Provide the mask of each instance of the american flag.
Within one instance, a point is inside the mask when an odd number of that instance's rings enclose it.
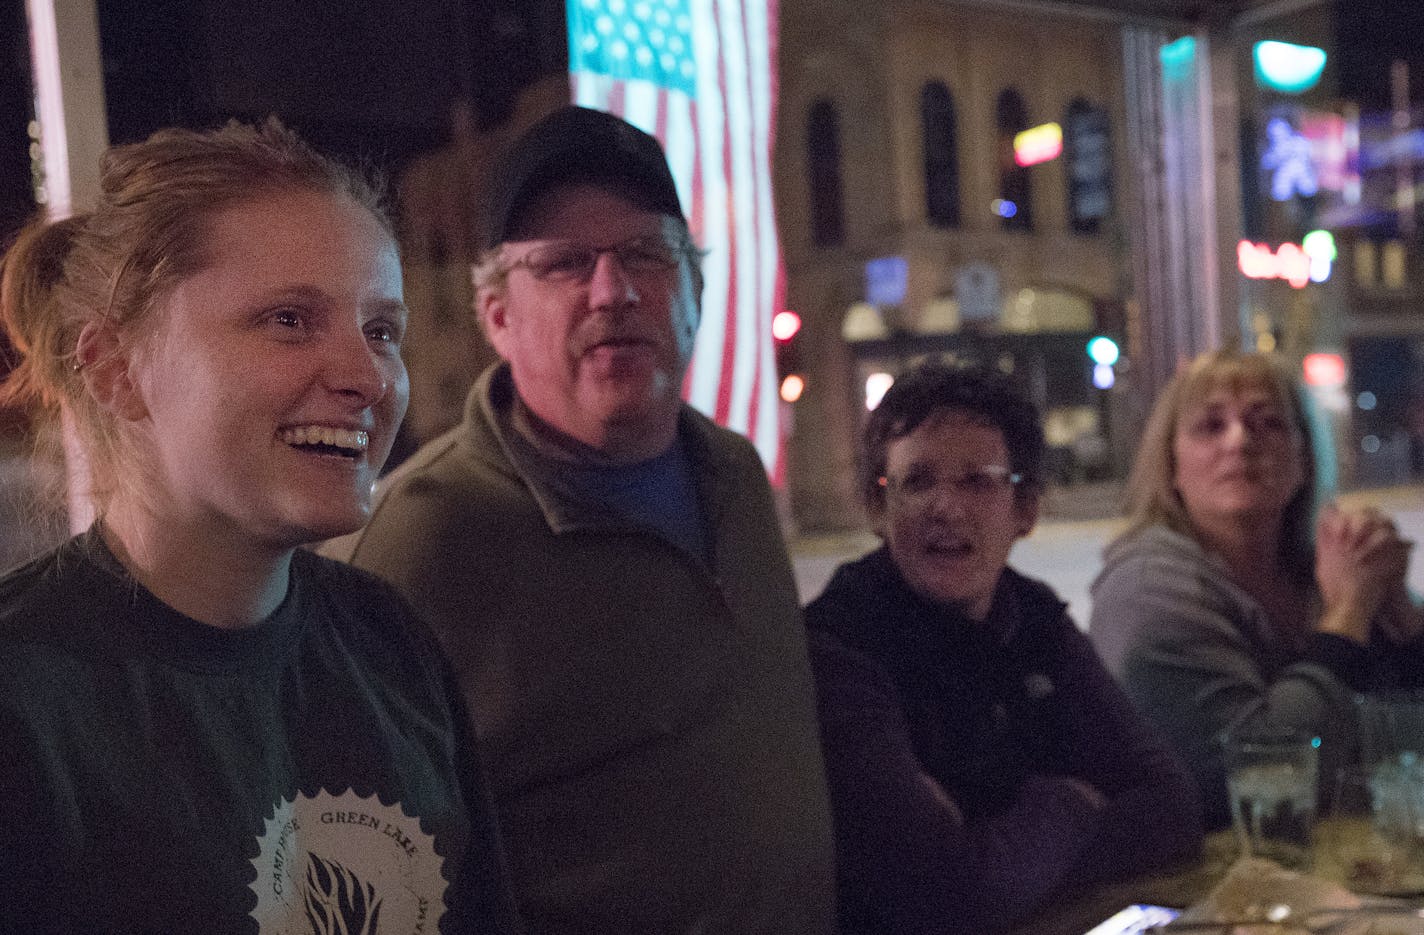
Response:
[[[773,213],[771,159],[775,108],[776,0],[568,0],[570,72],[575,103],[615,113],[658,138],[664,146],[694,238],[708,252],[704,264],[703,318],[683,393],[692,405],[753,441],[777,484],[783,476],[779,397],[770,322],[784,300],[784,276]]]

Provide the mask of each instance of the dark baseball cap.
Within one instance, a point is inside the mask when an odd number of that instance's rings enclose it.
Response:
[[[681,218],[683,214],[674,181],[660,143],[653,137],[620,118],[601,111],[569,105],[546,116],[524,133],[512,146],[492,176],[488,189],[484,223],[485,247],[495,246],[508,240],[522,213],[536,198],[554,187],[582,183],[604,185],[644,209]]]

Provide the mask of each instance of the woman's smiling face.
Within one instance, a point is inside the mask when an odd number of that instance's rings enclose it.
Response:
[[[206,227],[206,264],[176,285],[160,304],[153,333],[136,348],[129,366],[140,407],[133,415],[147,451],[145,506],[161,520],[202,525],[267,546],[289,547],[354,530],[369,516],[373,486],[406,408],[410,388],[399,350],[407,319],[397,246],[372,214],[346,197],[312,192],[273,192],[220,210]]]

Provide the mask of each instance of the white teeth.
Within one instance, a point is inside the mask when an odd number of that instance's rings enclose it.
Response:
[[[308,445],[321,444],[358,452],[366,451],[369,443],[369,434],[363,431],[344,429],[318,425],[290,427],[282,430],[279,436],[283,442],[293,445]]]

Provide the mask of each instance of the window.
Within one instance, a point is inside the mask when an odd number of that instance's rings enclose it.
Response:
[[[1076,99],[1068,106],[1064,121],[1064,165],[1070,229],[1079,234],[1098,234],[1103,222],[1112,212],[1112,161],[1110,119],[1105,109],[1094,106],[1082,99]]]
[[[995,205],[1005,228],[1011,230],[1031,230],[1033,226],[1029,168],[1016,164],[1014,152],[1014,139],[1017,134],[1029,128],[1027,109],[1019,92],[1011,88],[1003,91],[999,96],[996,108],[997,138],[1000,166],[999,200]]]
[[[842,190],[839,121],[835,104],[828,100],[821,99],[814,102],[809,111],[807,138],[812,238],[814,245],[825,247],[840,245],[844,240],[844,214]]]
[[[953,100],[947,88],[941,82],[929,82],[922,88],[920,101],[925,167],[926,207],[927,218],[930,224],[937,227],[957,227],[960,223],[960,205],[955,111]]]

